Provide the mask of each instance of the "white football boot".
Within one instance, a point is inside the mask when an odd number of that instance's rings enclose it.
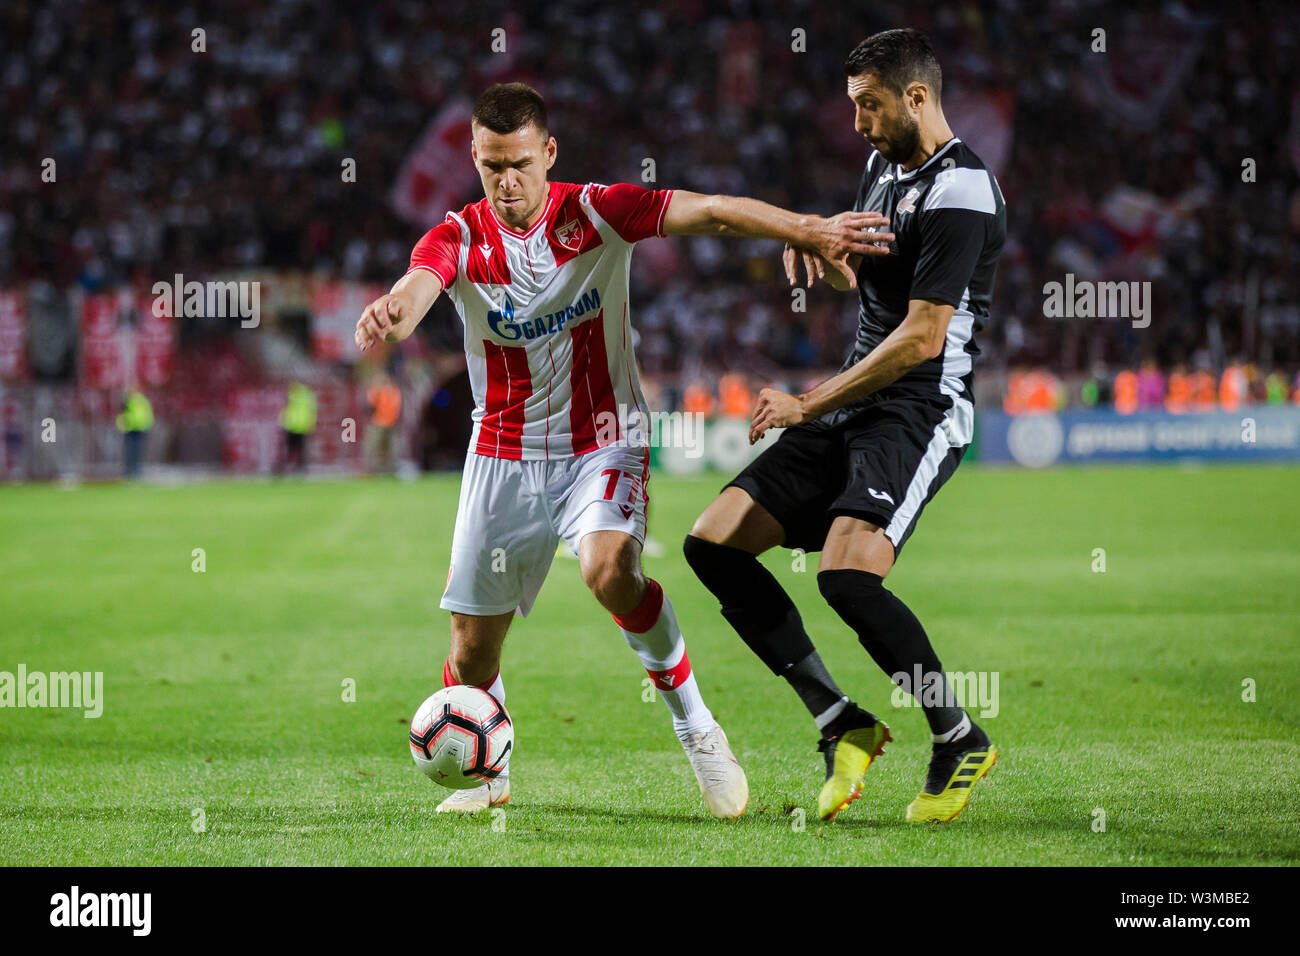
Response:
[[[454,791],[436,807],[436,813],[452,812],[472,813],[507,803],[510,795],[509,777],[508,772],[502,772],[497,778],[479,787]]]
[[[732,818],[741,816],[747,806],[749,795],[746,775],[736,760],[722,729],[716,722],[712,730],[692,735],[681,742],[694,771],[709,810],[716,818]]]

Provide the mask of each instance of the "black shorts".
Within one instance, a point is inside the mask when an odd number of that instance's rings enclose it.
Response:
[[[817,421],[786,429],[779,439],[727,485],[743,489],[781,524],[785,532],[784,547],[812,552],[821,551],[833,519],[841,515],[855,516],[883,528],[898,553],[914,528],[921,511],[957,467],[973,434],[973,410],[969,402],[937,398],[890,397],[874,402],[863,411],[834,426]]]

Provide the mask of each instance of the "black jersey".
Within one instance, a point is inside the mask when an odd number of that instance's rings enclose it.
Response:
[[[922,165],[907,172],[873,151],[861,181],[854,211],[879,211],[891,220],[888,229],[896,235],[888,256],[864,256],[858,271],[859,319],[855,344],[841,371],[859,362],[905,319],[911,298],[933,300],[954,306],[944,349],[868,399],[821,416],[828,423],[842,421],[877,400],[908,395],[951,402],[957,398],[972,401],[972,366],[978,350],[973,337],[987,322],[997,260],[1006,238],[1005,204],[994,175],[971,149],[955,136]]]

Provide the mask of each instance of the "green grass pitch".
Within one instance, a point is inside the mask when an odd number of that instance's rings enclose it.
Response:
[[[439,686],[448,617],[439,610],[459,478],[148,486],[26,486],[0,490],[0,671],[103,671],[103,717],[62,709],[0,709],[0,864],[563,864],[1106,865],[1295,864],[1300,858],[1300,507],[1300,472],[1281,468],[1149,468],[1028,472],[964,467],[930,506],[889,583],[925,623],[948,671],[997,671],[1000,713],[984,722],[1003,756],[955,824],[916,827],[903,823],[904,808],[922,784],[929,744],[920,710],[890,708],[891,686],[817,594],[815,555],[801,573],[784,550],[765,559],[801,607],[809,631],[843,688],[891,723],[896,740],[868,773],[864,796],[828,826],[814,816],[822,769],[814,726],[794,695],[740,643],[679,555],[681,538],[724,479],[652,480],[651,533],[667,552],[644,562],[676,605],[702,689],[750,776],[751,805],[739,821],[710,819],[660,701],[642,702],[643,670],[579,579],[576,561],[557,559],[533,615],[513,626],[502,667],[518,740],[505,816],[434,816],[442,792],[415,770],[404,737],[415,706]],[[206,571],[192,571],[194,548],[204,548]],[[1254,702],[1242,700],[1246,679],[1255,681]],[[344,701],[344,681],[355,681],[355,702]]]

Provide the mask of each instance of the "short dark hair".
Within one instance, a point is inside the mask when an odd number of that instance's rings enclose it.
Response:
[[[474,103],[472,115],[473,122],[499,134],[512,133],[530,124],[535,125],[544,137],[548,134],[548,122],[544,100],[538,92],[524,83],[513,82],[493,85],[480,94]]]
[[[845,77],[854,77],[869,73],[875,73],[881,84],[901,96],[908,84],[918,81],[924,83],[938,102],[941,95],[942,75],[940,66],[928,38],[917,30],[906,28],[882,31],[861,42],[850,54],[844,65]]]

